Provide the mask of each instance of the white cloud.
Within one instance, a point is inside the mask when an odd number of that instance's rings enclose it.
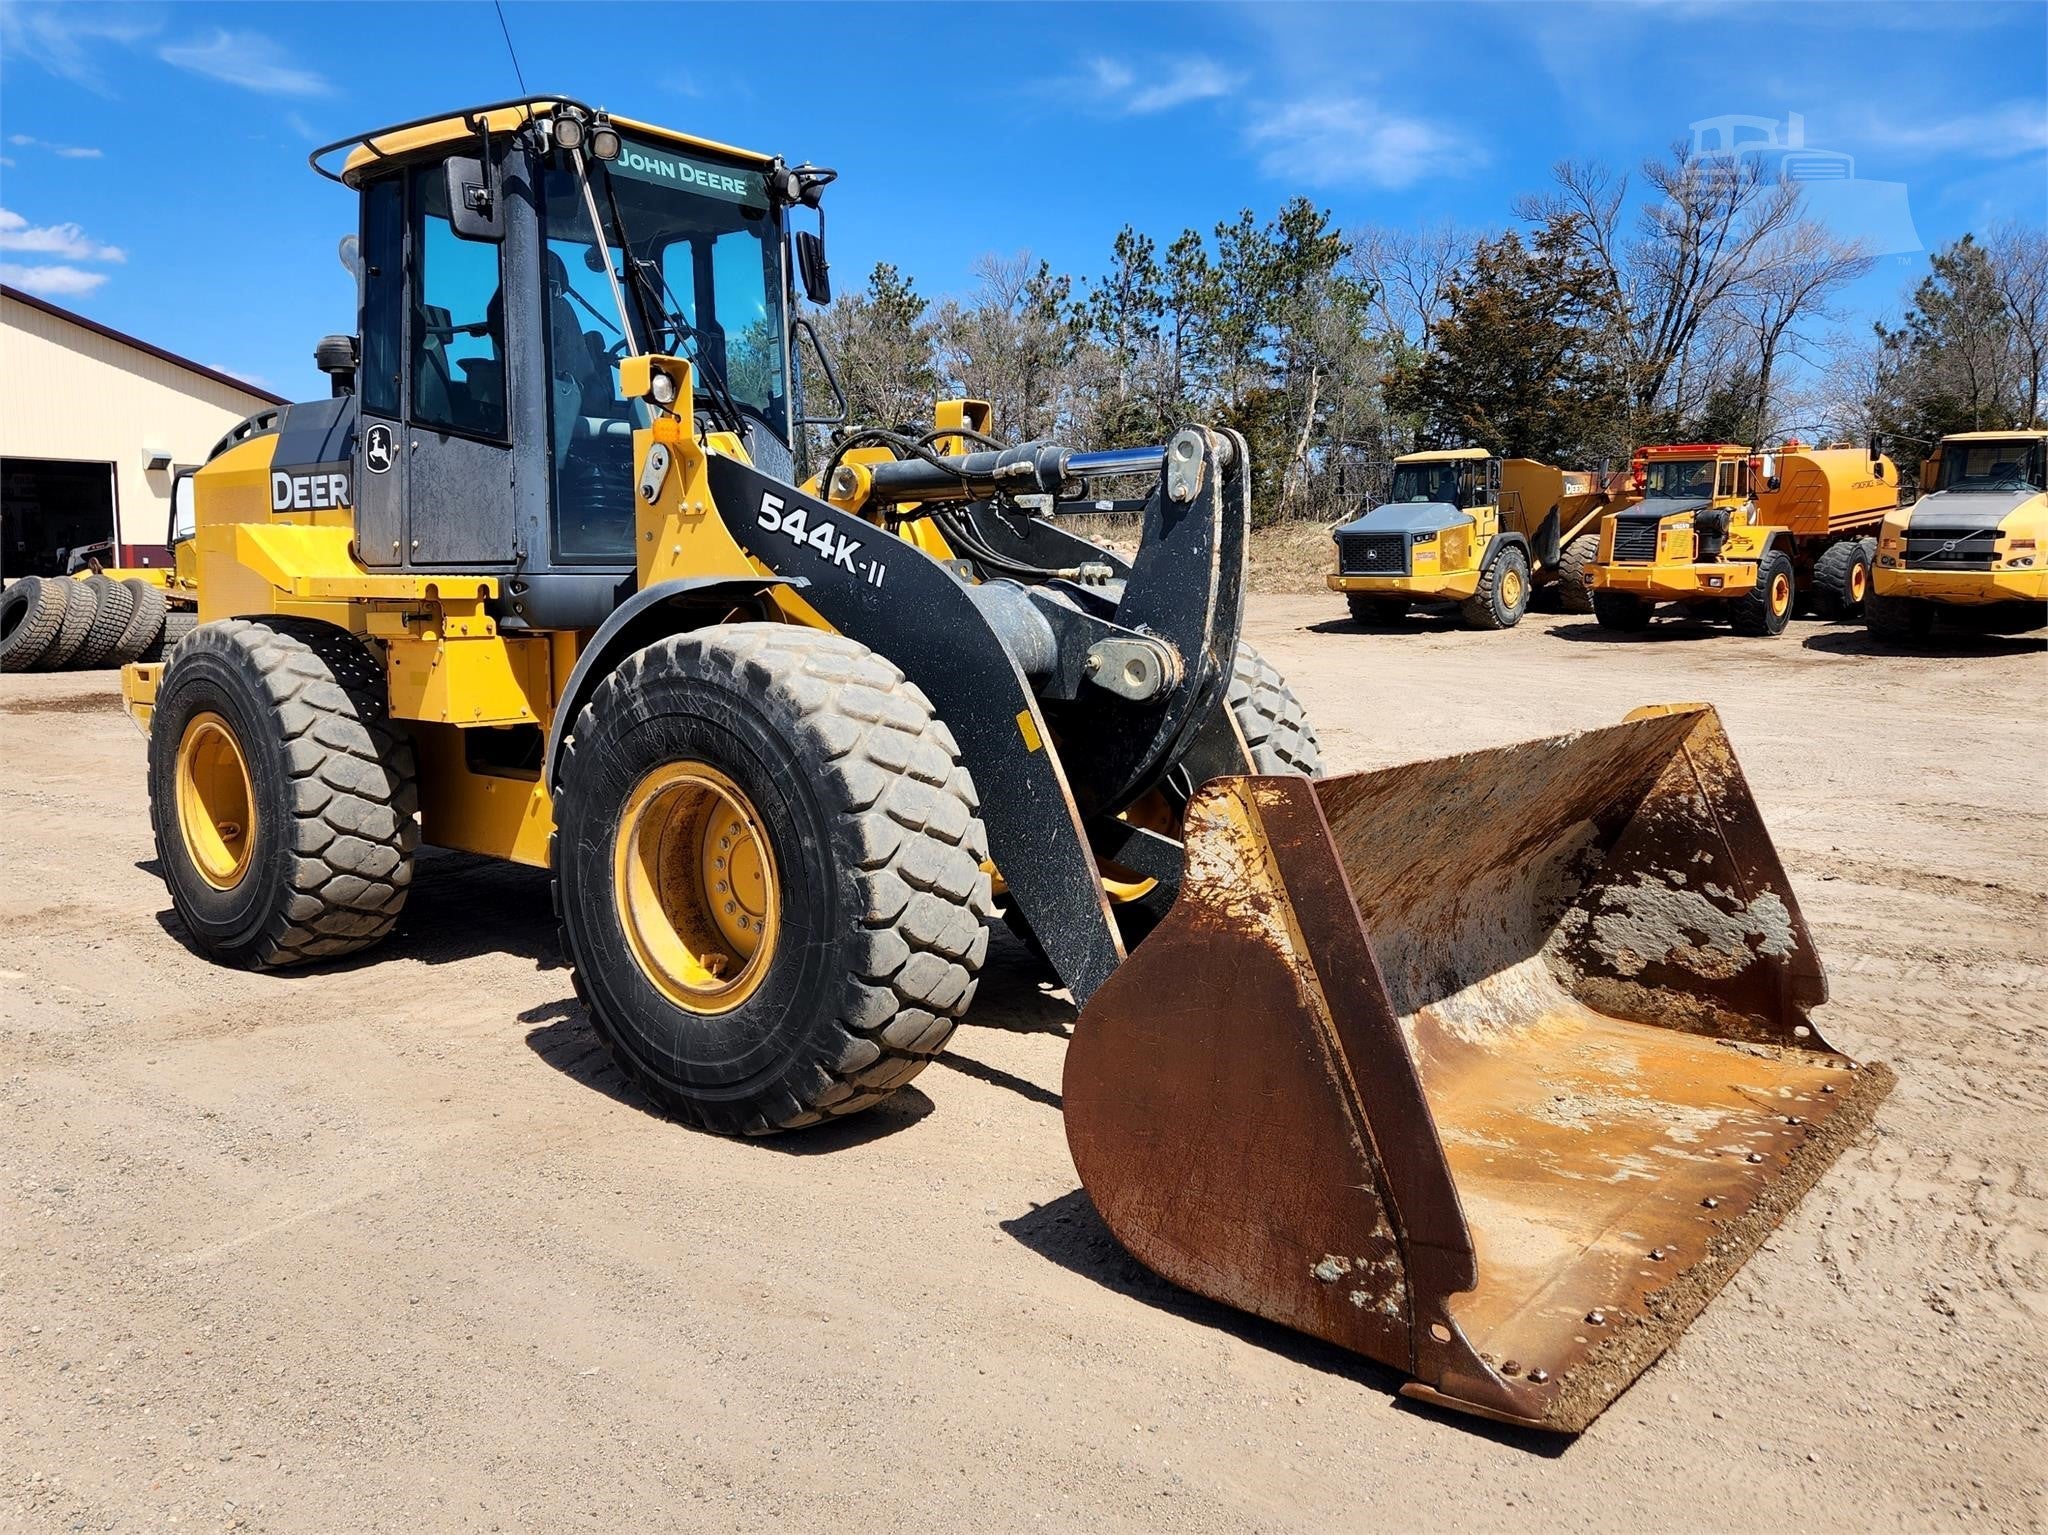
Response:
[[[1961,155],[1981,159],[2012,158],[2048,149],[2048,113],[2039,102],[2014,101],[1989,110],[1949,117],[1916,116],[1908,111],[1869,115],[1851,129],[1852,142],[1843,146],[1852,149],[1865,145],[1914,155]]]
[[[27,59],[51,74],[104,94],[111,94],[94,58],[100,43],[131,44],[152,33],[155,26],[111,8],[81,5],[0,4],[0,52],[11,58]]]
[[[334,88],[323,76],[292,63],[278,44],[263,34],[216,29],[208,39],[166,44],[158,50],[158,57],[176,67],[260,93],[295,96],[316,96],[330,94]]]
[[[33,226],[22,215],[0,207],[0,251],[55,257],[70,261],[125,262],[125,252],[118,248],[90,240],[78,223],[65,223],[48,226]]]
[[[1086,61],[1087,77],[1079,88],[1092,94],[1095,104],[1123,115],[1150,115],[1199,101],[1226,96],[1238,87],[1238,79],[1210,60],[1199,56],[1174,62],[1163,71],[1141,76],[1126,64],[1100,57]]]
[[[1317,186],[1356,182],[1396,190],[1431,177],[1460,175],[1487,162],[1483,148],[1456,129],[1382,110],[1359,97],[1327,97],[1296,101],[1261,114],[1249,126],[1246,139],[1261,152],[1261,169],[1268,175]]]
[[[65,265],[24,265],[0,261],[0,281],[25,291],[50,296],[76,296],[92,292],[105,282],[107,274]]]
[[[38,147],[64,159],[101,159],[104,153],[96,147],[71,146],[38,139],[25,134],[17,133],[9,136],[8,142],[19,147]]]

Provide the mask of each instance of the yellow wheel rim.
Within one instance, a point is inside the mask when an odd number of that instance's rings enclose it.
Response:
[[[1524,586],[1520,570],[1510,567],[1504,574],[1501,585],[1502,595],[1507,606],[1511,609],[1518,607],[1522,601]]]
[[[1868,573],[1866,568],[1860,561],[1852,566],[1849,582],[1851,599],[1860,603],[1866,595],[1868,582]]]
[[[1770,590],[1770,598],[1771,608],[1774,613],[1784,612],[1789,606],[1791,595],[1791,581],[1781,572],[1774,576]]]
[[[230,726],[219,713],[205,712],[193,716],[180,738],[176,764],[176,809],[182,840],[192,864],[208,884],[221,891],[236,887],[248,867],[257,831],[253,786],[247,763]]]
[[[775,859],[750,800],[728,776],[701,762],[676,762],[654,768],[636,785],[621,814],[614,847],[614,895],[620,925],[644,973],[676,1006],[697,1013],[722,1013],[740,1005],[758,989],[769,967],[779,929],[781,900]]]

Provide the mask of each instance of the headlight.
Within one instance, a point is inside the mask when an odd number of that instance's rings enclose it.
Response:
[[[580,147],[584,139],[584,125],[580,119],[567,115],[560,115],[553,120],[553,132],[555,141],[561,148],[572,151]]]
[[[1413,535],[1413,541],[1417,544],[1434,543],[1438,536],[1436,532],[1423,532]]]
[[[678,397],[678,386],[675,377],[670,373],[657,369],[652,374],[649,383],[649,396],[656,403],[663,406],[673,405]]]

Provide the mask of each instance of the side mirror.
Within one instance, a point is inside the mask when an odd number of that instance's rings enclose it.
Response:
[[[1884,439],[1880,433],[1871,432],[1868,439],[1868,455],[1873,462],[1878,461],[1884,454]]]
[[[822,235],[806,231],[799,231],[793,234],[800,277],[805,296],[812,303],[821,306],[828,304],[831,299],[829,269]]]
[[[460,239],[500,243],[504,237],[504,223],[496,168],[477,158],[451,155],[444,163],[451,228]]]

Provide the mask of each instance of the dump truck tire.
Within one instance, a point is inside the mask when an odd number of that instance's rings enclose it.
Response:
[[[176,646],[200,625],[195,609],[172,607],[167,610],[162,628],[155,642],[147,648],[139,659],[146,661],[167,661]]]
[[[1730,617],[1735,632],[1753,637],[1772,637],[1783,632],[1798,600],[1795,570],[1791,558],[1780,549],[1769,549],[1759,561],[1756,580],[1750,591],[1734,601]]]
[[[1298,698],[1293,693],[1282,674],[1247,644],[1239,642],[1227,699],[1249,749],[1255,771],[1263,774],[1300,773],[1318,779],[1324,772],[1319,740]]]
[[[1347,593],[1349,613],[1354,622],[1366,627],[1376,628],[1387,627],[1397,624],[1405,618],[1410,606],[1408,599],[1367,597]]]
[[[95,574],[78,583],[91,591],[94,604],[93,615],[84,638],[68,664],[69,669],[94,670],[105,668],[113,662],[117,646],[134,613],[134,596],[124,585],[100,574]]]
[[[156,644],[162,633],[167,612],[167,601],[162,589],[141,578],[131,578],[122,583],[132,595],[134,605],[129,623],[117,642],[113,659],[116,665],[125,665],[138,660]]]
[[[37,670],[51,671],[69,668],[84,644],[98,610],[97,595],[86,582],[67,577],[48,578],[51,585],[60,588],[65,604],[58,635],[38,661]]]
[[[1466,627],[1477,630],[1500,630],[1514,627],[1528,609],[1531,591],[1530,569],[1527,555],[1518,545],[1509,544],[1497,549],[1480,574],[1477,590],[1459,606],[1461,617]]]
[[[1835,621],[1846,621],[1860,616],[1869,593],[1875,545],[1873,540],[1847,539],[1828,546],[1813,563],[1813,598],[1820,615]]]
[[[176,910],[200,948],[225,963],[268,969],[351,954],[387,937],[398,919],[411,884],[419,827],[413,744],[389,719],[382,668],[355,637],[324,624],[275,618],[261,622],[233,619],[203,625],[180,645],[163,674],[149,733],[150,806],[159,861]]]
[[[1653,604],[1631,593],[1611,591],[1598,591],[1593,594],[1593,609],[1598,625],[1602,628],[1619,632],[1640,633],[1649,627],[1654,611]]]
[[[53,647],[62,625],[67,596],[55,582],[32,576],[11,583],[0,596],[0,671],[23,672],[40,669],[43,656]]]
[[[1867,597],[1863,614],[1868,633],[1873,637],[1888,642],[1911,642],[1925,639],[1933,629],[1935,614],[1931,603],[1918,599],[1881,596],[1873,589]]]
[[[1599,539],[1598,534],[1583,534],[1566,545],[1559,562],[1559,579],[1557,583],[1561,608],[1565,613],[1585,615],[1594,612],[1594,594],[1590,585],[1590,572],[1598,557]]]
[[[869,1108],[915,1076],[940,1050],[973,1000],[994,909],[976,793],[951,732],[891,661],[842,636],[782,624],[722,624],[665,640],[631,656],[597,687],[565,743],[556,798],[555,904],[576,986],[611,1060],[665,1112],[707,1131],[758,1136]]]

